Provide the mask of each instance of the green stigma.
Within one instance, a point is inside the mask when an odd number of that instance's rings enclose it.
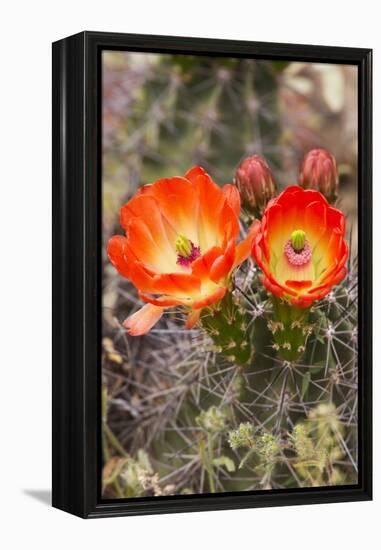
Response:
[[[187,257],[191,255],[192,251],[192,244],[190,240],[182,234],[178,234],[178,235],[175,242],[176,251],[180,256]]]
[[[291,235],[291,240],[292,248],[293,248],[295,252],[301,252],[304,248],[306,239],[306,235],[304,231],[299,229],[294,231],[293,231]]]

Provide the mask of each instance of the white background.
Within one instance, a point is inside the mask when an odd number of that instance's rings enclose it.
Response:
[[[375,394],[375,502],[157,516],[84,521],[49,507],[51,439],[51,227],[51,144],[51,42],[82,30],[95,30],[350,46],[371,47],[375,50],[375,100],[381,92],[380,18],[376,1],[276,0],[262,2],[237,0],[225,4],[221,1],[194,0],[182,2],[178,0],[107,0],[15,1],[2,3],[0,41],[0,152],[1,293],[0,322],[1,347],[0,436],[0,543],[3,548],[81,548],[111,550],[122,548],[175,548],[224,549],[239,548],[349,550],[364,547],[371,550],[379,547],[381,518],[379,462],[380,458],[379,416],[381,412],[380,383],[380,346],[376,343],[380,309],[380,255],[375,254]],[[377,212],[381,205],[379,154],[381,145],[379,119],[377,109],[374,116],[375,128],[375,242],[380,243],[381,216]]]

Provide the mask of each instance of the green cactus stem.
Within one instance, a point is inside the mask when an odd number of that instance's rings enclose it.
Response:
[[[230,291],[220,302],[204,311],[201,316],[201,324],[203,328],[214,342],[216,352],[223,355],[227,360],[238,365],[246,365],[250,364],[254,356],[254,347],[251,341],[249,326],[249,318],[246,312],[242,307],[238,300]]]
[[[313,325],[309,322],[310,316],[310,308],[298,308],[273,296],[273,318],[268,321],[268,327],[273,336],[273,346],[279,356],[287,361],[295,361],[301,358],[305,350],[307,340],[313,329]]]

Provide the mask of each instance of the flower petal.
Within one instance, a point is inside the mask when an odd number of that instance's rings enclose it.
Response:
[[[217,237],[217,242],[222,244],[224,248],[227,244],[227,242],[238,237],[239,233],[239,223],[238,218],[235,214],[231,206],[226,201],[223,206],[218,218]]]
[[[308,288],[312,286],[312,281],[310,280],[285,280],[285,285],[297,290],[300,290]]]
[[[223,254],[215,259],[210,269],[210,279],[216,283],[218,283],[223,277],[227,277],[233,266],[235,254],[235,239],[231,239]]]
[[[160,307],[150,304],[146,304],[145,306],[129,317],[123,322],[123,326],[127,329],[129,334],[133,336],[139,336],[145,334],[153,327],[163,314],[164,308]]]
[[[207,175],[206,171],[201,167],[199,166],[195,166],[187,171],[184,177],[192,183],[195,183],[198,176],[202,176]]]
[[[219,258],[223,253],[222,248],[216,246],[209,249],[206,253],[202,255],[198,258],[192,263],[192,274],[196,277],[202,280],[206,280],[210,279],[210,271],[211,267],[217,258]]]
[[[164,307],[168,307],[180,305],[185,305],[186,301],[177,299],[170,297],[172,296],[163,296],[156,298],[152,296],[139,292],[139,297],[145,302],[158,306]]]
[[[185,297],[198,294],[200,291],[201,282],[199,278],[191,274],[183,273],[171,273],[167,274],[155,275],[153,285],[155,292],[173,295],[177,297]]]
[[[221,189],[212,180],[207,174],[199,175],[195,178],[193,186],[198,196],[199,206],[197,223],[198,237],[198,242],[203,252],[214,246],[218,245],[222,242],[225,232],[227,224],[236,218],[233,211],[227,203],[225,196]]]
[[[261,277],[261,279],[262,283],[269,292],[280,298],[284,298],[286,294],[284,289],[278,285],[273,283],[265,276]]]
[[[176,265],[177,254],[176,256],[175,242],[177,234],[167,221],[163,217],[157,200],[153,197],[143,193],[139,193],[121,208],[120,215],[120,224],[127,230],[130,221],[135,218],[143,219],[149,231],[153,240],[160,249],[163,255],[169,258],[173,265]]]
[[[222,190],[230,207],[231,207],[235,215],[239,218],[241,206],[240,194],[236,186],[231,184],[227,184],[222,187]]]
[[[247,235],[245,239],[243,240],[236,246],[234,263],[233,268],[239,265],[248,258],[252,249],[254,240],[257,234],[260,229],[260,223],[258,220],[254,220],[250,227]]]
[[[224,295],[226,294],[227,290],[226,288],[219,287],[215,292],[199,300],[193,302],[192,304],[192,308],[196,310],[201,308],[206,307],[218,301],[223,298]]]
[[[166,272],[176,270],[176,262],[171,256],[167,256],[164,251],[154,239],[144,219],[142,218],[133,218],[128,222],[127,231],[129,248],[133,250],[138,260],[143,262],[154,270],[159,272],[166,271]]]
[[[130,272],[129,263],[126,254],[127,238],[123,236],[119,235],[115,235],[109,240],[108,245],[107,253],[109,258],[111,262],[120,274],[128,279]]]
[[[185,325],[186,328],[189,329],[193,328],[199,321],[201,312],[201,310],[199,310],[193,311],[193,309],[189,315],[188,316]]]
[[[183,177],[175,177],[158,180],[152,185],[147,186],[145,193],[156,200],[162,214],[174,233],[181,233],[191,240],[195,245],[199,244],[197,228],[198,224],[198,210],[199,198],[194,186],[189,180]]]
[[[129,278],[136,288],[144,292],[153,292],[155,291],[153,283],[154,283],[152,273],[140,262],[135,261],[135,262],[131,264],[129,275],[128,279]]]

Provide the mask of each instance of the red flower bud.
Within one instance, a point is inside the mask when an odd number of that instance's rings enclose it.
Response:
[[[308,152],[304,158],[301,166],[299,178],[301,187],[305,189],[314,189],[320,191],[330,203],[334,202],[337,196],[339,178],[336,163],[334,156],[324,149],[315,149]]]
[[[247,211],[256,216],[261,215],[269,200],[275,196],[276,192],[276,185],[271,171],[266,161],[260,155],[253,155],[243,160],[237,168],[234,181],[239,190],[243,206]]]

